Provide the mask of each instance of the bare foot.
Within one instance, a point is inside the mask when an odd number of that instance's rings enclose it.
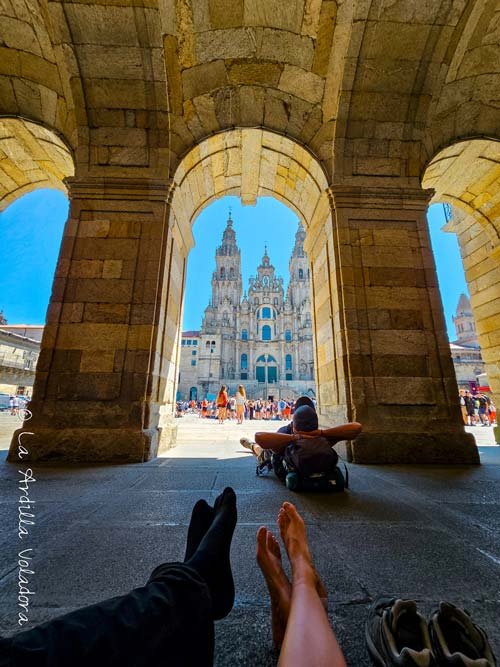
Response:
[[[291,597],[291,585],[283,569],[279,544],[274,535],[264,527],[260,527],[257,533],[257,562],[263,574],[267,584],[271,601],[272,625],[273,642],[276,648],[280,649],[283,642],[290,609]]]
[[[293,504],[288,502],[284,502],[278,514],[278,523],[281,536],[285,545],[292,569],[294,580],[306,582],[312,584],[316,587],[317,580],[317,576],[312,563],[312,559],[308,544],[305,524],[302,518]]]

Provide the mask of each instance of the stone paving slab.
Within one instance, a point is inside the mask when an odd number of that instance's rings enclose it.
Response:
[[[37,465],[32,493],[37,502],[36,524],[31,533],[36,565],[33,583],[37,595],[29,614],[33,624],[143,584],[153,567],[162,561],[182,558],[187,527],[193,502],[202,496],[211,502],[226,485],[233,485],[238,495],[239,520],[232,549],[236,594],[235,608],[227,619],[216,624],[216,667],[276,664],[271,645],[268,598],[263,580],[254,563],[255,531],[262,523],[274,529],[277,510],[284,499],[292,498],[306,519],[315,561],[330,594],[330,617],[351,666],[362,667],[369,664],[363,640],[363,625],[369,603],[379,594],[386,593],[415,597],[426,614],[443,598],[464,606],[486,627],[498,655],[500,651],[500,632],[497,621],[500,616],[500,446],[480,446],[484,466],[469,468],[461,466],[350,466],[351,491],[337,495],[291,494],[272,476],[257,478],[253,456],[239,445],[239,437],[255,430],[275,430],[280,423],[224,424],[188,417],[179,420],[178,446],[165,457],[142,465],[69,467]],[[0,526],[0,634],[16,631],[16,565],[19,542],[16,534],[18,466],[4,463],[0,465],[0,509],[4,518]]]

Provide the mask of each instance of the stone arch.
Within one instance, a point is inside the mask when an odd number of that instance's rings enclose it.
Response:
[[[190,150],[180,164],[174,176],[174,186],[172,200],[172,209],[175,219],[183,225],[189,238],[190,228],[197,215],[215,199],[228,194],[239,194],[244,204],[253,205],[258,196],[273,196],[292,209],[307,227],[314,225],[315,219],[323,217],[328,208],[327,179],[317,158],[308,150],[290,138],[262,129],[240,128],[212,136]]]
[[[175,173],[171,200],[170,223],[179,252],[172,254],[176,275],[183,275],[187,256],[193,244],[191,227],[199,213],[215,199],[228,194],[238,194],[245,204],[254,204],[258,196],[272,196],[283,202],[299,216],[306,230],[306,246],[312,269],[312,284],[316,278],[319,287],[312,301],[316,311],[317,355],[327,361],[316,365],[319,385],[322,389],[322,411],[332,419],[345,419],[347,413],[344,369],[342,355],[341,313],[338,294],[333,295],[334,303],[326,308],[331,295],[323,290],[325,256],[330,253],[330,284],[335,285],[335,260],[331,246],[327,249],[326,244],[333,232],[331,205],[327,179],[320,161],[308,150],[288,137],[263,129],[239,128],[209,137],[186,154]],[[178,377],[175,368],[174,337],[166,337],[160,328],[157,340],[157,357],[164,359],[164,365],[159,374],[167,377],[159,381],[156,397],[157,402],[171,404],[174,393],[174,383],[165,379]],[[182,303],[183,287],[180,281],[175,285],[176,297],[169,297],[176,303]],[[339,333],[333,335],[333,328],[337,324]],[[170,281],[170,291],[175,286]]]
[[[452,218],[445,227],[446,231],[457,233],[480,344],[490,383],[496,402],[500,399],[500,299],[499,295],[500,277],[500,142],[481,138],[458,142],[438,152],[428,164],[422,179],[423,187],[434,189],[433,201],[451,204],[453,208]]]
[[[496,0],[479,0],[465,6],[463,13],[451,36],[449,51],[449,62],[443,63],[434,85],[434,95],[429,108],[424,143],[428,158],[451,146],[475,136],[500,140],[498,121],[498,106],[500,99],[500,14]]]
[[[74,174],[74,164],[72,152],[59,136],[52,131],[36,123],[19,118],[11,118],[5,117],[0,119],[0,212],[16,199],[37,188],[53,188],[67,192],[64,180]]]
[[[64,13],[61,7],[41,0],[33,0],[29,5],[11,0],[5,0],[0,11],[0,35],[2,68],[0,74],[0,115],[10,115],[32,120],[65,136],[67,141],[76,148],[76,119],[74,111],[74,86],[70,81],[67,57],[72,47],[62,48],[66,24]]]
[[[433,202],[446,202],[460,209],[475,219],[484,229],[494,246],[500,244],[500,140],[496,141],[483,138],[475,138],[454,143],[438,152],[429,162],[425,169],[422,179],[422,187],[434,190]]]

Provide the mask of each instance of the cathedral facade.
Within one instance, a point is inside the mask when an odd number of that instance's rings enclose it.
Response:
[[[181,341],[180,368],[177,398],[181,399],[213,397],[224,383],[233,394],[238,384],[244,384],[249,398],[292,398],[303,394],[316,395],[314,366],[313,327],[311,312],[310,277],[309,263],[303,247],[305,232],[300,224],[296,233],[294,246],[289,263],[290,280],[285,293],[282,277],[276,275],[266,248],[255,276],[250,278],[247,292],[243,293],[241,270],[241,254],[237,242],[232,220],[230,215],[220,245],[216,250],[215,267],[212,277],[212,295],[204,314],[200,331],[183,332]]]

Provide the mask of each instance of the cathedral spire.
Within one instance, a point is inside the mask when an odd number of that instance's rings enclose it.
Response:
[[[264,253],[261,266],[267,267],[270,266],[270,260],[267,249],[267,243],[264,248]]]
[[[305,239],[306,234],[302,225],[299,220],[298,228],[295,235],[295,242],[294,247],[292,253],[292,257],[300,258],[305,257],[305,254],[303,246]]]
[[[235,232],[233,228],[233,221],[231,215],[231,210],[229,210],[228,218],[226,223],[226,227],[223,233],[221,245],[217,248],[216,253],[218,255],[224,255],[228,256],[234,255],[239,253],[238,247],[236,243],[236,236]]]

